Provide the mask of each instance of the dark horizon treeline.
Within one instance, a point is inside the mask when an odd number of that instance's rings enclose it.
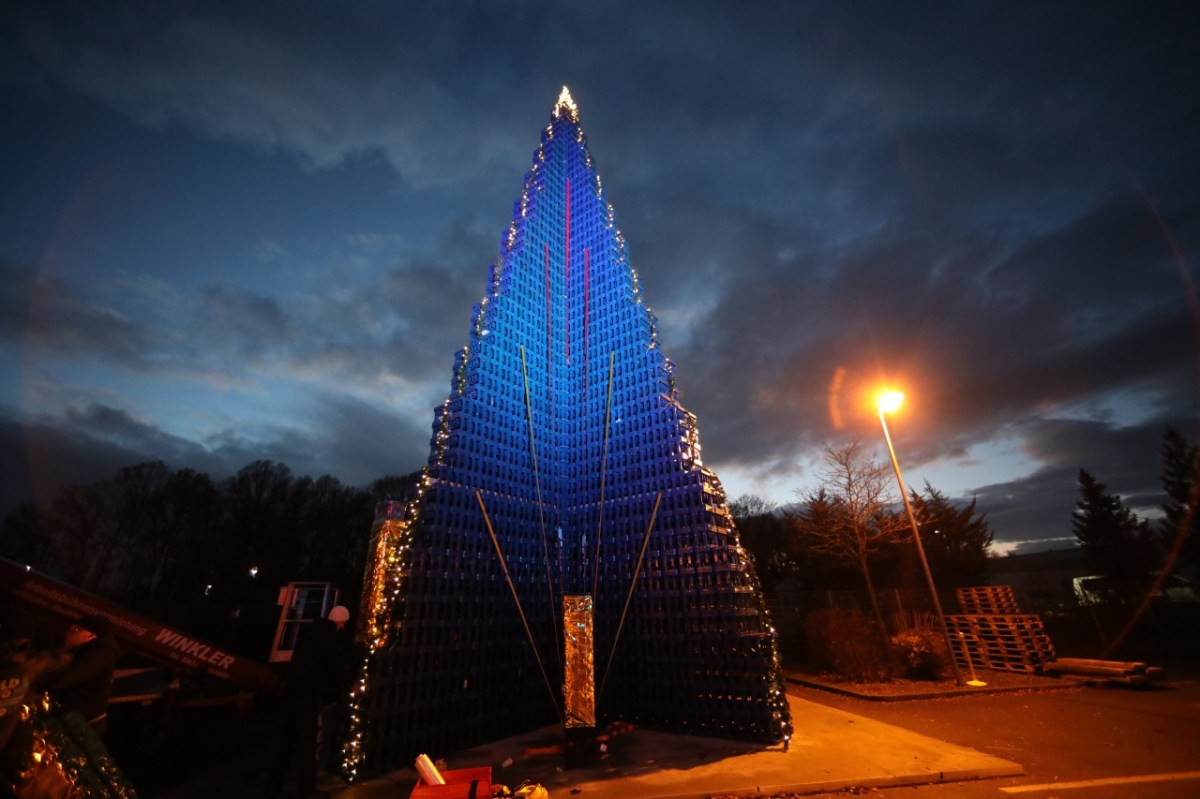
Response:
[[[24,503],[5,517],[0,531],[0,555],[171,625],[255,657],[265,656],[278,615],[277,599],[280,588],[293,581],[332,582],[342,590],[342,602],[357,614],[376,502],[406,497],[412,476],[383,476],[364,488],[348,486],[332,476],[296,477],[286,464],[258,459],[221,482],[190,468],[174,470],[157,460],[120,469],[108,478],[89,484],[64,487],[46,504]],[[1133,583],[1166,565],[1173,571],[1185,564],[1200,571],[1200,515],[1192,512],[1200,502],[1200,449],[1168,427],[1163,438],[1163,483],[1167,499],[1157,525],[1137,517],[1085,470],[1079,472],[1083,496],[1068,519],[1089,562],[1114,584]],[[742,539],[766,591],[786,586],[823,589],[859,588],[863,572],[853,563],[818,551],[796,514],[782,514],[761,498],[749,494],[730,503]],[[943,589],[984,583],[993,532],[973,500],[960,508],[927,483],[924,492],[910,495],[935,583]],[[870,544],[871,578],[877,588],[905,588],[923,584],[910,535]],[[885,508],[882,516],[898,514],[896,508]]]
[[[863,586],[862,568],[844,558],[814,549],[801,520],[805,506],[785,511],[755,495],[743,495],[730,504],[745,548],[752,557],[763,589],[768,592],[783,588],[810,590],[860,590]],[[973,500],[958,507],[936,489],[926,483],[924,495],[912,490],[910,495],[926,555],[936,584],[944,589],[985,584],[994,534],[984,515]],[[869,561],[873,583],[877,589],[899,589],[924,588],[925,579],[902,511],[893,509],[887,514],[903,521],[905,533],[895,540],[882,541],[870,546]]]
[[[0,535],[0,554],[167,624],[173,624],[256,657],[265,656],[278,614],[276,603],[280,588],[292,581],[332,582],[342,590],[342,602],[356,612],[376,501],[402,495],[407,477],[380,477],[367,488],[347,486],[333,476],[297,477],[286,464],[258,459],[221,482],[190,468],[174,470],[157,460],[119,469],[113,476],[90,484],[64,487],[47,504],[24,503],[5,517]]]
[[[1080,497],[1072,517],[1072,529],[1089,562],[1108,585],[1107,592],[1118,595],[1137,594],[1159,574],[1172,574],[1184,568],[1200,573],[1200,515],[1196,511],[1200,504],[1200,447],[1189,442],[1174,428],[1167,426],[1161,444],[1162,464],[1161,477],[1165,499],[1161,507],[1162,515],[1155,521],[1140,517],[1085,468],[1079,470]]]
[[[1166,426],[1161,442],[1163,501],[1158,519],[1141,518],[1085,468],[1079,471],[1080,498],[1072,508],[1064,508],[1064,527],[1069,526],[1090,568],[1106,582],[1114,599],[1144,594],[1148,582],[1159,575],[1200,574],[1200,445],[1192,444],[1173,427]],[[730,507],[765,590],[786,586],[820,590],[857,588],[859,570],[853,563],[816,551],[805,539],[803,524],[796,524],[813,508],[810,500],[786,512],[756,495],[741,496]],[[993,534],[974,500],[959,507],[927,483],[923,495],[910,489],[910,498],[935,584],[944,589],[985,583]],[[874,584],[880,588],[908,588],[923,584],[910,535],[903,534],[897,539],[871,543],[868,559]],[[880,512],[880,518],[900,514],[895,507]]]

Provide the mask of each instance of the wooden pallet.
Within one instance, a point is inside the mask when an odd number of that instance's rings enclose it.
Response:
[[[1041,672],[1043,663],[1055,658],[1052,642],[1045,631],[1039,616],[1028,614],[964,614],[946,616],[947,628],[960,645],[954,653],[961,666],[973,665],[977,667],[1019,672]]]
[[[964,614],[1021,614],[1013,590],[1010,586],[981,586],[956,589],[957,598]]]

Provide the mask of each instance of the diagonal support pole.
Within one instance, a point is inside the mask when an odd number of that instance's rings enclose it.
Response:
[[[487,529],[502,568],[507,584],[511,592],[538,666],[552,703],[562,721],[562,711],[543,664],[521,603],[510,574],[491,521],[480,492],[477,488],[475,494],[483,515]]]
[[[603,679],[596,696],[597,705],[603,693],[630,605],[642,566],[646,550],[661,500],[663,491],[659,491],[657,495],[650,519],[648,523],[638,559],[633,575],[618,627],[607,662]]]

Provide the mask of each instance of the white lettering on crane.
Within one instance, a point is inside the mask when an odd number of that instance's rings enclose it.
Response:
[[[163,643],[187,656],[192,657],[221,669],[227,669],[235,661],[234,657],[199,641],[187,638],[179,633],[164,628],[157,633],[154,640],[158,643]]]

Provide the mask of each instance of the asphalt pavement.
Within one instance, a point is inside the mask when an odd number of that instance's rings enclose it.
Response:
[[[848,789],[984,779],[1022,774],[1019,763],[801,698],[789,697],[796,732],[787,748],[637,729],[611,739],[604,757],[580,768],[564,769],[561,756],[530,754],[562,742],[562,731],[556,725],[451,755],[429,754],[445,759],[448,770],[491,766],[493,782],[515,787],[526,780],[543,785],[552,797],[620,797],[624,799],[703,799],[724,795],[746,796],[833,791]],[[248,797],[256,795],[255,759],[209,772],[187,786],[166,795],[173,797],[211,796]],[[335,799],[392,799],[409,796],[417,780],[415,769],[402,769],[335,791]]]
[[[1173,799],[1200,795],[1200,661],[1155,661],[1166,668],[1167,679],[1143,689],[1113,686],[1074,687],[1067,690],[981,694],[954,698],[888,702],[871,702],[798,686],[793,688],[801,697],[902,728],[917,730],[934,738],[1022,763],[1025,775],[966,783],[938,784],[872,793],[883,799],[1001,799],[1020,795],[1042,799]]]
[[[1200,668],[1171,664],[1166,671],[1171,678],[1151,689],[1091,688],[1030,692],[972,691],[962,696],[899,701],[873,701],[792,684],[789,689],[796,734],[787,749],[636,729],[611,740],[606,757],[583,768],[563,769],[560,756],[539,756],[536,751],[561,743],[561,728],[549,727],[460,753],[428,753],[447,762],[448,769],[490,766],[493,782],[514,787],[527,780],[545,785],[552,797],[622,797],[652,799],[864,792],[969,799],[1025,793],[1035,797],[1136,797],[1142,799],[1200,795]],[[239,756],[213,759],[214,766],[173,789],[146,795],[183,799],[219,796],[239,799],[259,796],[262,773],[262,750],[270,738]],[[377,799],[409,796],[417,780],[415,770],[403,769],[373,777],[331,794],[337,799]],[[888,786],[915,786],[891,791]]]

